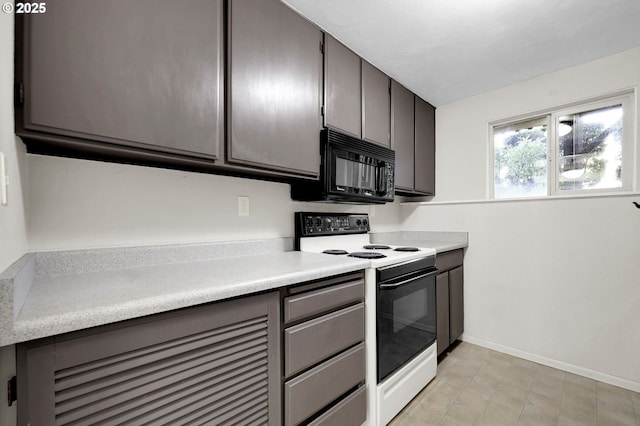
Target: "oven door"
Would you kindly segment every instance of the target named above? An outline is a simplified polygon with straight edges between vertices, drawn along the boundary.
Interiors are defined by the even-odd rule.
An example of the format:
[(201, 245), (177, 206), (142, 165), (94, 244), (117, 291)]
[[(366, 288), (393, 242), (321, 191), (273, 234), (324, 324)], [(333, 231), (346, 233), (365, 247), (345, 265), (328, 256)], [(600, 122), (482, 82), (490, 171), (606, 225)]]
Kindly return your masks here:
[[(436, 341), (436, 308), (435, 277), (438, 271), (432, 266), (424, 266), (424, 262), (416, 261), (394, 267), (388, 267), (383, 271), (378, 270), (377, 297), (377, 377), (378, 383), (403, 366), (421, 352)], [(413, 269), (409, 273), (406, 269)]]

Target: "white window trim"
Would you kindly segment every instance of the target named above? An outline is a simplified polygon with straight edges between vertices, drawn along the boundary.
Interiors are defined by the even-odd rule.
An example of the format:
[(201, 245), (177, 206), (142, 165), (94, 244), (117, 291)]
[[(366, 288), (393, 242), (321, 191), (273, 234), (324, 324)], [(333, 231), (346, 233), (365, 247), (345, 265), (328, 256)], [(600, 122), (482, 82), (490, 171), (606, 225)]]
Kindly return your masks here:
[[(507, 199), (512, 200), (522, 199), (561, 198), (566, 198), (603, 195), (610, 196), (617, 193), (627, 193), (635, 190), (636, 165), (636, 120), (637, 116), (636, 107), (636, 88), (633, 88), (585, 100), (551, 108), (524, 115), (488, 122), (488, 161), (487, 198), (491, 200), (503, 200), (495, 197), (495, 151), (493, 129), (497, 127), (529, 120), (547, 118), (547, 158), (548, 162), (547, 179), (547, 195), (512, 198)], [(560, 190), (557, 162), (559, 149), (556, 136), (559, 116), (583, 112), (617, 104), (621, 104), (623, 108), (622, 175), (622, 186), (619, 188)]]

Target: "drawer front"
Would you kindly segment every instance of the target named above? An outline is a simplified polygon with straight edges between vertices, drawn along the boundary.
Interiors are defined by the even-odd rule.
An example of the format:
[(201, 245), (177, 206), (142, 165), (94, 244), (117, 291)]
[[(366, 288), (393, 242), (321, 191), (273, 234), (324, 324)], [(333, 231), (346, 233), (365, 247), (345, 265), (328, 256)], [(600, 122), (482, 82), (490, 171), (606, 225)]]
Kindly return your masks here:
[(315, 413), (350, 389), (365, 381), (365, 357), (364, 342), (357, 346), (339, 355), (285, 383), (284, 388), (284, 420), (285, 426), (296, 425)]
[(363, 424), (366, 419), (366, 386), (363, 386), (309, 424), (309, 426), (331, 426), (335, 425), (348, 426), (358, 426)]
[(364, 280), (359, 280), (321, 289), (290, 297), (284, 298), (284, 320), (285, 324), (321, 313), (326, 312), (341, 306), (364, 299)]
[(285, 377), (288, 377), (325, 359), (355, 344), (364, 340), (364, 303), (340, 310), (286, 329), (284, 330)]
[(463, 249), (459, 249), (451, 251), (442, 253), (436, 254), (436, 268), (442, 272), (446, 271), (463, 264)]

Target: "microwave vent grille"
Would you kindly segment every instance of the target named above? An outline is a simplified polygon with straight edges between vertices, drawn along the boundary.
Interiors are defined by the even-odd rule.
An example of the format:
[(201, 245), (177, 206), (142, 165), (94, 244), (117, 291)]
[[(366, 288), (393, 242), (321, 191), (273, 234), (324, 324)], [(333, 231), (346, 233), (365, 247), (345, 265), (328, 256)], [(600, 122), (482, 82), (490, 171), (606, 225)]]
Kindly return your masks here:
[(371, 155), (392, 163), (395, 163), (395, 151), (380, 145), (362, 140), (331, 129), (323, 129), (323, 139), (328, 143), (342, 145), (356, 151), (359, 151), (366, 155)]

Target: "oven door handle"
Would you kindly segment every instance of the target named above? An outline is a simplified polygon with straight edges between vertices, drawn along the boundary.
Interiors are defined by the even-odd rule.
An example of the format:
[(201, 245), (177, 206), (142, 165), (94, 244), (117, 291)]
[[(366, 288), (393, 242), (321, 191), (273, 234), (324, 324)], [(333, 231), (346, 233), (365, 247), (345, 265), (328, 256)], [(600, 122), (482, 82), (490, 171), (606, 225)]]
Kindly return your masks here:
[(434, 275), (438, 273), (437, 269), (425, 274), (415, 275), (409, 278), (396, 283), (390, 283), (386, 284), (382, 283), (378, 285), (380, 290), (388, 290), (397, 288), (407, 284), (421, 278), (425, 278)]

